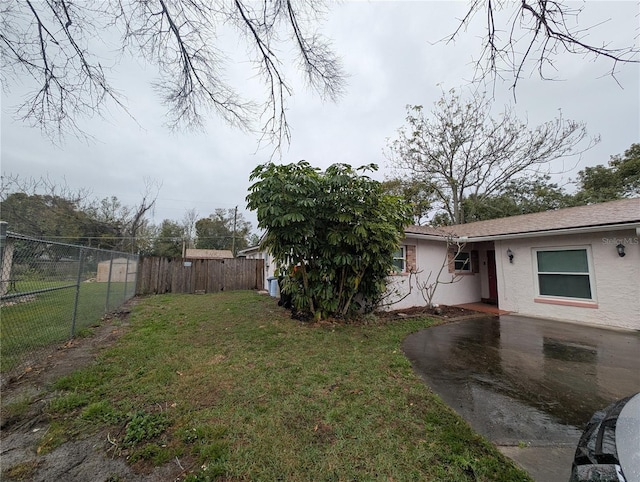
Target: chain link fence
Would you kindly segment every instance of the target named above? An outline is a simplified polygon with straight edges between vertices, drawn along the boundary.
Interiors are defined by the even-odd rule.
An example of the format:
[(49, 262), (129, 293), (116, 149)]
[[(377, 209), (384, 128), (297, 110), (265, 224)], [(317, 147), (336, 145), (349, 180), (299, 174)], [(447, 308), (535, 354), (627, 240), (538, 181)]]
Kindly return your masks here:
[(104, 314), (114, 310), (135, 295), (138, 263), (138, 255), (36, 239), (6, 231), (7, 223), (0, 222), (0, 365), (2, 380), (21, 371), (42, 359), (56, 347), (73, 337), (80, 335), (101, 319)]

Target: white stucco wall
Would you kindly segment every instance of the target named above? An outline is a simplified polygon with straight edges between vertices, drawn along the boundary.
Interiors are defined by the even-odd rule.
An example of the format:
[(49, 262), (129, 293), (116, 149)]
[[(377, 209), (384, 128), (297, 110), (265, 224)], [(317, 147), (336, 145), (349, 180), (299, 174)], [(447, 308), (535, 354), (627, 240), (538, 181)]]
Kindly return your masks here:
[[(438, 271), (443, 264), (447, 262), (446, 242), (409, 238), (403, 242), (403, 245), (416, 245), (416, 264), (417, 274), (413, 276), (406, 274), (394, 275), (389, 277), (389, 292), (398, 291), (397, 295), (390, 295), (386, 300), (390, 302), (398, 299), (409, 292), (409, 284), (411, 280), (411, 293), (400, 301), (384, 308), (393, 310), (427, 305), (417, 286), (416, 279), (423, 284), (431, 272), (432, 280), (437, 276)], [(452, 277), (445, 264), (440, 277), (442, 283), (437, 287), (433, 302), (442, 305), (454, 305), (479, 301), (481, 297), (480, 273), (471, 273), (458, 276), (459, 280), (454, 283), (448, 283)], [(479, 248), (470, 244), (465, 247), (465, 251)], [(479, 249), (480, 264), (482, 265), (483, 252)], [(486, 250), (484, 256), (486, 261)]]
[[(510, 240), (496, 240), (495, 245), (499, 300), (499, 308), (523, 315), (542, 317), (624, 328), (640, 330), (640, 244), (635, 230), (605, 232)], [(591, 307), (541, 303), (536, 291), (536, 273), (534, 248), (553, 248), (570, 246), (587, 247), (590, 254), (591, 273), (594, 278), (593, 301)], [(626, 257), (619, 257), (615, 247), (621, 239), (626, 246)], [(506, 252), (510, 248), (514, 254), (513, 263), (509, 263)]]

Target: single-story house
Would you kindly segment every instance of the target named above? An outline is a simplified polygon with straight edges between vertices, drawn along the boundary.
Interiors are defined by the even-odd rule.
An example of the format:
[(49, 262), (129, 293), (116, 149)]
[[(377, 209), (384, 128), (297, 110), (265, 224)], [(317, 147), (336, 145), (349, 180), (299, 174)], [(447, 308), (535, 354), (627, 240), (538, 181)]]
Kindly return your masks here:
[(431, 303), (453, 305), (484, 301), (497, 305), (500, 309), (526, 316), (541, 317), (640, 330), (640, 198), (636, 198), (458, 225), (439, 229), (425, 226), (409, 226), (405, 231), (406, 237), (395, 261), (399, 271), (391, 276), (389, 286), (399, 301), (389, 309), (424, 306), (426, 302), (418, 286), (428, 284), (440, 273), (438, 286)]
[(230, 250), (203, 249), (202, 249), (186, 248), (184, 258), (193, 259), (225, 259), (234, 258), (232, 251)]
[[(419, 287), (431, 284), (437, 277), (440, 281), (431, 300), (432, 304), (453, 305), (481, 302), (493, 304), (503, 310), (526, 316), (540, 317), (631, 329), (640, 331), (640, 198), (635, 198), (439, 228), (427, 226), (410, 226), (405, 229), (405, 238), (394, 260), (397, 271), (390, 275), (386, 309), (401, 309), (428, 304)], [(274, 276), (275, 264), (271, 255), (255, 246), (239, 252), (238, 255), (265, 260), (265, 290), (269, 289), (268, 278)]]

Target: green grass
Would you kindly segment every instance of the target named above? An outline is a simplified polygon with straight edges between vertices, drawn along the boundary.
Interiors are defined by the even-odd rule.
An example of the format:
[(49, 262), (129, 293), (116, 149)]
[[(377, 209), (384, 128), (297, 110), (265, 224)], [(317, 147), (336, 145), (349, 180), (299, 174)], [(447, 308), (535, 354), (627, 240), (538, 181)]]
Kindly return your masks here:
[(41, 441), (42, 452), (80, 434), (105, 429), (109, 431), (119, 454), (139, 463), (158, 465), (178, 457), (191, 472), (187, 481), (212, 480), (223, 477), (234, 480), (372, 480), (512, 481), (531, 480), (475, 432), (422, 383), (399, 348), (404, 337), (433, 323), (429, 319), (403, 320), (385, 324), (306, 324), (289, 319), (289, 313), (277, 307), (273, 299), (250, 292), (236, 292), (207, 295), (166, 295), (144, 298), (131, 315), (131, 329), (114, 347), (103, 353), (96, 364), (59, 380), (54, 387), (58, 396), (49, 407), (56, 430)]
[[(71, 335), (76, 293), (76, 287), (72, 287), (9, 300), (13, 303), (2, 306), (0, 317), (0, 341), (2, 348), (0, 355), (0, 367), (3, 372), (7, 372), (20, 364), (34, 352), (46, 347), (54, 346), (70, 339)], [(105, 312), (116, 308), (124, 299), (125, 283), (111, 283), (110, 290), (109, 304), (107, 308), (107, 283), (81, 283), (76, 317), (75, 335), (86, 335), (86, 328), (98, 322)], [(25, 281), (16, 283), (16, 291), (23, 292), (73, 285), (73, 282), (30, 282)]]

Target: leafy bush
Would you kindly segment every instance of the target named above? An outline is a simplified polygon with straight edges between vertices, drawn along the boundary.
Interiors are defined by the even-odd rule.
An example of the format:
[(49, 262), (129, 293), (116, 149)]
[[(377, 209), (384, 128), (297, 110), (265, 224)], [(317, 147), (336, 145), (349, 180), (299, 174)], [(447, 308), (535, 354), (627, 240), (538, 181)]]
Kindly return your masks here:
[(271, 163), (258, 166), (249, 177), (254, 182), (247, 197), (249, 209), (257, 210), (258, 226), (267, 230), (263, 245), (274, 255), (280, 273), (285, 276), (283, 292), (290, 295), (295, 308), (316, 318), (345, 317), (361, 310), (372, 310), (386, 289), (386, 278), (393, 268), (393, 255), (404, 235), (404, 227), (410, 223), (410, 207), (398, 197), (385, 194), (381, 184), (358, 171), (378, 169), (374, 164), (355, 169), (345, 164), (334, 164), (322, 173), (304, 160), (296, 164), (278, 165)]
[(168, 426), (169, 422), (165, 413), (149, 413), (142, 411), (136, 411), (132, 416), (126, 427), (126, 431), (123, 443), (124, 447), (129, 447), (134, 446), (143, 441), (148, 440), (160, 435)]

